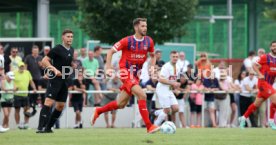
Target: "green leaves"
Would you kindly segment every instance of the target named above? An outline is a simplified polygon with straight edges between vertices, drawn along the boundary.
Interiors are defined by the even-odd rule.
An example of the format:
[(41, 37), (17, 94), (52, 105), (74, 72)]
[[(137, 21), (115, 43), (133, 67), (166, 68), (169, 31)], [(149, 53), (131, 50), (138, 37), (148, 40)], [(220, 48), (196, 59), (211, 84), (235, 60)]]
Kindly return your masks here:
[(79, 8), (83, 15), (83, 19), (78, 22), (81, 28), (89, 35), (94, 39), (100, 40), (101, 42), (110, 43), (112, 44), (124, 37), (133, 34), (133, 28), (132, 23), (133, 19), (139, 17), (143, 17), (147, 18), (148, 22), (148, 35), (152, 37), (157, 43), (161, 43), (170, 40), (175, 37), (181, 35), (185, 34), (185, 24), (189, 22), (194, 17), (198, 0), (131, 0), (77, 0), (77, 4)]

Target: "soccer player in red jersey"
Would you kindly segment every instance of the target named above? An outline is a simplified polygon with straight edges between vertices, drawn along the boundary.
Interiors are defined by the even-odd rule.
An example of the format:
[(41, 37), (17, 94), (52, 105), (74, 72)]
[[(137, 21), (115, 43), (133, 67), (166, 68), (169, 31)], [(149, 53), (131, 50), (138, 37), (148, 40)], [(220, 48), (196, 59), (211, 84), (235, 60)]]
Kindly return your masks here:
[(247, 110), (242, 117), (239, 118), (240, 126), (240, 128), (244, 128), (246, 120), (264, 101), (269, 98), (271, 99), (270, 112), (269, 126), (274, 130), (276, 130), (276, 126), (274, 122), (274, 116), (276, 109), (276, 91), (273, 89), (272, 84), (274, 83), (276, 76), (276, 41), (272, 41), (270, 47), (271, 52), (267, 54), (262, 55), (259, 60), (258, 60), (254, 63), (253, 68), (257, 74), (258, 76), (258, 93), (256, 98), (254, 102), (249, 106)]
[[(125, 37), (118, 42), (114, 44), (114, 46), (108, 51), (107, 56), (106, 67), (106, 71), (112, 70), (111, 61), (112, 55), (118, 51), (122, 51), (122, 56), (119, 63), (120, 71), (120, 78), (123, 84), (120, 89), (121, 91), (119, 99), (116, 101), (111, 102), (102, 107), (95, 108), (94, 113), (91, 119), (91, 124), (93, 125), (100, 114), (113, 110), (124, 108), (128, 104), (129, 100), (132, 95), (137, 96), (139, 109), (141, 115), (147, 128), (147, 133), (153, 133), (159, 130), (159, 127), (154, 125), (150, 122), (149, 115), (146, 105), (146, 94), (139, 85), (139, 79), (137, 75), (138, 70), (142, 69), (142, 64), (146, 61), (148, 52), (151, 58), (150, 65), (154, 66), (156, 60), (154, 53), (154, 43), (152, 39), (148, 36), (146, 36), (147, 30), (147, 20), (144, 18), (136, 18), (133, 22), (133, 26), (135, 31), (135, 35)], [(110, 75), (109, 73), (106, 74)]]

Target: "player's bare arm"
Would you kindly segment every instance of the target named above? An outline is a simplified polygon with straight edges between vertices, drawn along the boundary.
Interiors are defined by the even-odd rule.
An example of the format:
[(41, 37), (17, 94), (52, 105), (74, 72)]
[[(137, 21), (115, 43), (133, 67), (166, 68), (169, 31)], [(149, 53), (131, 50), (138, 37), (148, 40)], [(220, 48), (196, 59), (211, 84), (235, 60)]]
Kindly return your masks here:
[(113, 54), (116, 53), (116, 50), (115, 50), (112, 48), (108, 50), (107, 54), (106, 63), (105, 67), (106, 73), (108, 76), (111, 76), (110, 71), (111, 73), (112, 67), (111, 63)]
[(54, 72), (57, 76), (61, 76), (61, 72), (58, 70), (50, 63), (51, 59), (50, 57), (46, 56), (42, 59), (42, 64), (44, 67), (49, 69)]

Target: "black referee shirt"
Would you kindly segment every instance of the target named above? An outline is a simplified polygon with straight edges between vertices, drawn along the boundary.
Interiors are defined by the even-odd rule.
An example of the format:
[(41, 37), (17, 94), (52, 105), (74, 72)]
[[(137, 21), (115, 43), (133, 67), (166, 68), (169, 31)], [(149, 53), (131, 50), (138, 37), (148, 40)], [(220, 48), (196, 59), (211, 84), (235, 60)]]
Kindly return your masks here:
[[(68, 78), (69, 75), (68, 74), (70, 71), (69, 67), (72, 69), (71, 65), (73, 58), (74, 49), (71, 46), (69, 50), (64, 47), (65, 46), (58, 44), (60, 45), (57, 45), (53, 48), (50, 51), (47, 56), (51, 58), (52, 65), (62, 73), (66, 73), (65, 77)], [(62, 69), (64, 66), (64, 72), (61, 71), (63, 71)], [(55, 77), (58, 78), (62, 78), (60, 77)]]

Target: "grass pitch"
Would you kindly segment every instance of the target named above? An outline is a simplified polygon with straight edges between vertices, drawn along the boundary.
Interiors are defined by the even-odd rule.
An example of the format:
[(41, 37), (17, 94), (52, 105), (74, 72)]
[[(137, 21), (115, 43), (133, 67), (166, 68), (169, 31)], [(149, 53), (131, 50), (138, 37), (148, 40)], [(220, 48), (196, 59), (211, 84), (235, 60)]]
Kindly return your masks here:
[(246, 129), (242, 130), (237, 128), (238, 129), (223, 129), (218, 128), (214, 129), (210, 128), (200, 129), (177, 129), (176, 134), (168, 135), (159, 133), (153, 134), (146, 134), (144, 129), (118, 128), (114, 129), (94, 128), (89, 129), (65, 129), (55, 130), (55, 133), (51, 134), (36, 134), (34, 130), (12, 130), (6, 133), (0, 133), (0, 145), (271, 145), (275, 144), (276, 136), (276, 131), (269, 129)]

